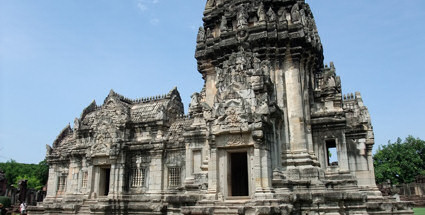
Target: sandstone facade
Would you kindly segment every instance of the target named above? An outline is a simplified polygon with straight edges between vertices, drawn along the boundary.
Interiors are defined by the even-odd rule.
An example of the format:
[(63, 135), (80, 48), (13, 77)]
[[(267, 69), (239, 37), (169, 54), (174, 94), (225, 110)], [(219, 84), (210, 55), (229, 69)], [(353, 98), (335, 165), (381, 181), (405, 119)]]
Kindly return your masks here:
[(30, 209), (32, 213), (57, 214), (303, 214), (413, 214), (407, 204), (383, 198), (375, 184), (372, 157), (373, 131), (368, 111), (359, 93), (343, 95), (341, 91), (341, 80), (336, 74), (334, 64), (324, 65), (322, 46), (311, 10), (303, 0), (232, 0), (208, 0), (204, 13), (204, 24), (198, 31), (195, 56), (205, 84), (203, 90), (192, 95), (188, 115), (184, 115), (183, 105), (177, 88), (162, 96), (132, 100), (111, 91), (101, 106), (91, 103), (75, 121), (74, 126), (64, 128), (51, 147), (47, 145), (47, 159), (50, 166), (47, 197), (39, 207)]

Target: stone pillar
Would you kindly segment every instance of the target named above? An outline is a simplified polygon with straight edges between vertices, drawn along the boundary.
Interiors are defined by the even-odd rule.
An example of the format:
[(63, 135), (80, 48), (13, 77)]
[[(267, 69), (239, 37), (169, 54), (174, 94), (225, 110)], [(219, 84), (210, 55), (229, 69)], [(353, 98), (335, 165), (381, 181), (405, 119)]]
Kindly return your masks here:
[(368, 162), (369, 178), (369, 187), (373, 188), (377, 190), (378, 189), (376, 185), (375, 178), (374, 169), (372, 153), (373, 144), (373, 140), (372, 143), (368, 142), (367, 141), (366, 150), (367, 158)]
[(283, 113), (283, 118), (282, 123), (278, 125), (277, 133), (278, 131), (279, 133), (279, 142), (280, 152), (285, 152), (289, 150), (289, 131), (288, 126), (289, 128), (288, 115), (288, 110), (286, 106), (286, 83), (285, 79), (286, 79), (284, 70), (285, 69), (278, 66), (276, 66), (276, 70), (273, 72), (275, 73), (274, 78), (275, 90), (277, 102), (278, 107), (279, 106)]
[(280, 132), (277, 128), (276, 125), (276, 121), (274, 120), (272, 124), (273, 128), (273, 139), (270, 148), (271, 146), (271, 157), (272, 169), (280, 169), (281, 157), (280, 158), (281, 152), (280, 142), (279, 133)]
[(52, 198), (56, 196), (57, 188), (57, 182), (58, 184), (57, 177), (58, 177), (55, 171), (55, 165), (51, 165), (49, 169), (48, 182), (47, 187), (48, 187), (46, 195), (46, 198)]
[(262, 175), (262, 186), (264, 191), (269, 192), (270, 192), (271, 188), (272, 169), (271, 168), (271, 157), (269, 151), (265, 149), (261, 149), (263, 150), (260, 150), (261, 159)]
[(217, 156), (217, 149), (215, 148), (211, 148), (210, 151), (210, 156), (208, 168), (208, 194), (213, 195), (214, 200), (217, 192), (217, 170), (218, 172), (217, 165), (217, 161), (218, 163)]
[(94, 167), (90, 164), (87, 171), (88, 171), (88, 180), (87, 184), (86, 193), (90, 194), (89, 195), (89, 198), (94, 198), (93, 194), (94, 192), (95, 180)]
[(116, 181), (117, 179), (116, 185), (115, 196), (119, 196), (122, 195), (124, 186), (125, 186), (125, 183), (130, 183), (126, 181), (125, 180), (125, 163), (123, 162), (121, 163), (117, 163), (116, 165), (117, 169), (116, 174)]
[(349, 170), (348, 159), (347, 146), (345, 134), (346, 133), (342, 132), (342, 138), (338, 139), (338, 143), (340, 147), (338, 150), (338, 163), (340, 170), (347, 171), (345, 170)]
[(263, 189), (262, 188), (262, 167), (260, 149), (258, 148), (254, 148), (253, 153), (253, 155), (250, 155), (249, 158), (250, 158), (249, 161), (253, 160), (251, 161), (254, 161), (249, 163), (253, 164), (253, 166), (251, 174), (252, 175), (254, 176), (254, 180), (255, 192), (258, 193), (262, 193)]
[(152, 157), (151, 162), (149, 174), (149, 191), (153, 193), (161, 193), (163, 186), (163, 167), (162, 152), (158, 151), (160, 152), (156, 152), (152, 153)]
[(117, 175), (118, 177), (118, 170), (117, 165), (115, 160), (111, 160), (110, 177), (109, 190), (108, 197), (110, 198), (116, 196), (116, 188), (118, 180)]
[(190, 148), (190, 144), (186, 144), (186, 165), (185, 163), (186, 169), (186, 176), (185, 183), (189, 183), (189, 184), (194, 182), (194, 178), (192, 173), (193, 159), (193, 152)]
[(215, 68), (212, 66), (204, 71), (206, 71), (205, 79), (206, 97), (206, 103), (211, 107), (212, 107), (214, 103), (214, 99), (217, 92), (216, 83), (216, 77)]
[(284, 70), (286, 90), (288, 115), (289, 127), (290, 149), (292, 153), (308, 153), (308, 148), (305, 133), (303, 103), (302, 99), (303, 99), (301, 86), (300, 79), (300, 69), (298, 64), (297, 66), (293, 60), (288, 48), (285, 58), (284, 66)]
[(99, 197), (99, 193), (100, 189), (99, 191), (100, 179), (100, 169), (97, 165), (96, 167), (93, 167), (93, 175), (94, 179), (93, 181), (94, 183), (92, 184), (93, 192), (93, 196), (91, 197), (95, 198)]
[(74, 159), (70, 161), (69, 171), (68, 182), (70, 182), (66, 185), (67, 189), (67, 193), (73, 194), (77, 194), (79, 186), (78, 187), (79, 177), (80, 167), (80, 163), (78, 160)]

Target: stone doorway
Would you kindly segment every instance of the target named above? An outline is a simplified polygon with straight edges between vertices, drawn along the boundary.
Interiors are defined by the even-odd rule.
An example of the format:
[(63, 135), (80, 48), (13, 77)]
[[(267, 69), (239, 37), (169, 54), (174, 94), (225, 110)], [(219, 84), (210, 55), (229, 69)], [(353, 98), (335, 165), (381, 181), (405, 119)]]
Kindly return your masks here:
[(110, 167), (103, 167), (100, 169), (100, 173), (99, 190), (99, 195), (102, 196), (106, 196), (109, 194), (110, 176)]
[(229, 196), (249, 196), (248, 175), (248, 169), (247, 152), (234, 152), (229, 154), (230, 155), (229, 164), (230, 162), (229, 177), (230, 180), (228, 192), (229, 190)]

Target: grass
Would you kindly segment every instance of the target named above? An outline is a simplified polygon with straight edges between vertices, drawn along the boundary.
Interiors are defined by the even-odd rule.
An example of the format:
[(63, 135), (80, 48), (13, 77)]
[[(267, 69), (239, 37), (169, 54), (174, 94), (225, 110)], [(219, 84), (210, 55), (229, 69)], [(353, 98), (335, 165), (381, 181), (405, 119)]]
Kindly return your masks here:
[(414, 214), (417, 215), (425, 215), (425, 208), (413, 208)]

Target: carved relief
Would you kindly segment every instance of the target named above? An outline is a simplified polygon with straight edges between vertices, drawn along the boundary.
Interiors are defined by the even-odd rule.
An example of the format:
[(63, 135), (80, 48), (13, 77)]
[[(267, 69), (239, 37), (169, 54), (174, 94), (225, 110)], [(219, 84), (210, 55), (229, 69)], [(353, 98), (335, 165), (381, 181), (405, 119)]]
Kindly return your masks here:
[(276, 15), (272, 8), (270, 7), (267, 13), (268, 19), (271, 23), (272, 22), (276, 21)]
[(224, 16), (223, 15), (221, 20), (220, 27), (220, 31), (223, 33), (227, 32), (227, 18)]
[(265, 12), (263, 3), (260, 3), (260, 5), (257, 12), (258, 20), (261, 23), (265, 23), (266, 19), (266, 14)]
[(197, 36), (197, 41), (198, 43), (201, 42), (205, 41), (205, 29), (203, 27), (199, 27), (198, 33)]
[(248, 25), (248, 21), (247, 21), (249, 17), (247, 12), (245, 6), (242, 5), (239, 9), (239, 10), (237, 14), (237, 29), (242, 29), (247, 27)]
[(227, 144), (229, 146), (233, 146), (248, 145), (250, 143), (250, 139), (249, 135), (232, 135), (228, 137)]

